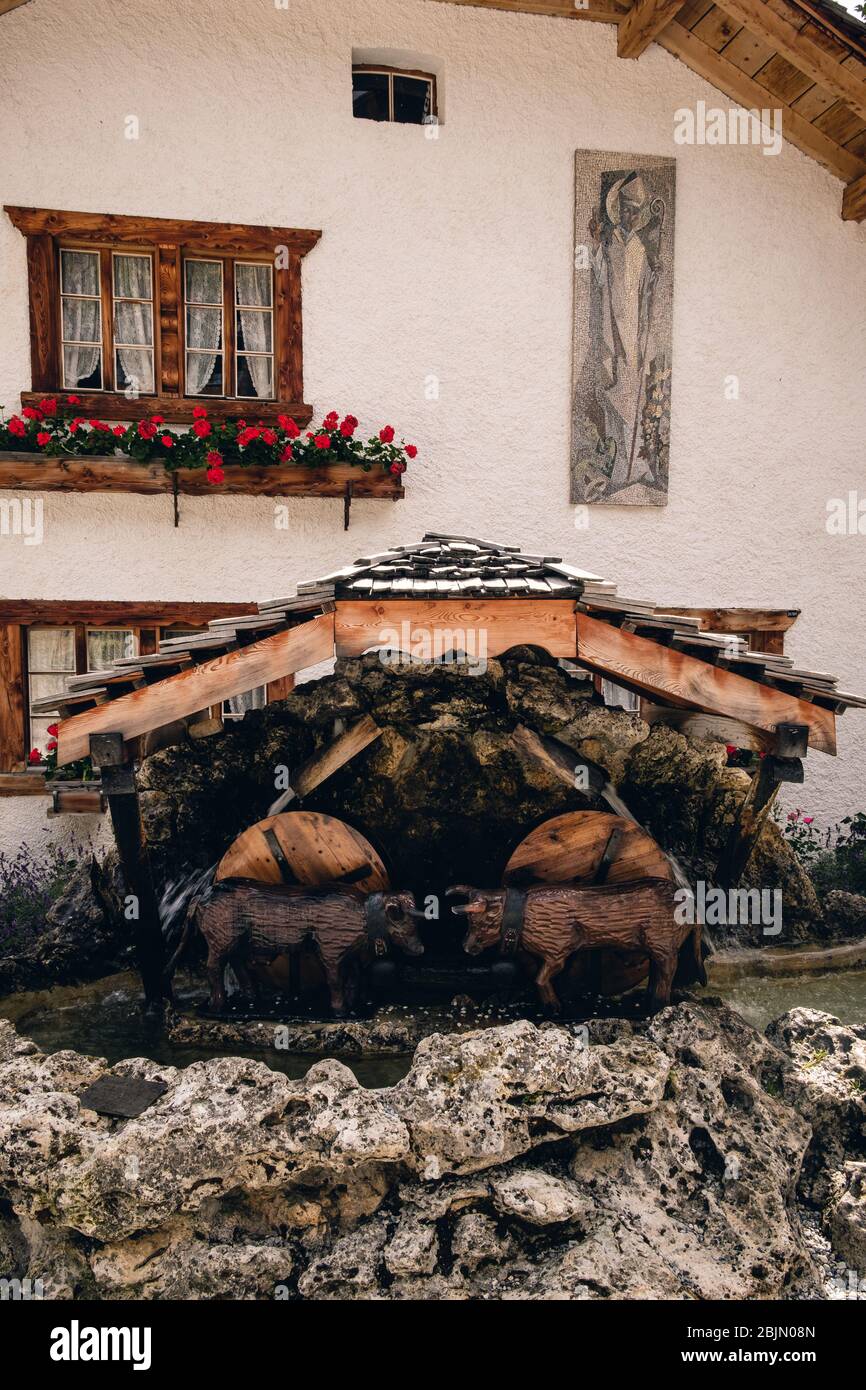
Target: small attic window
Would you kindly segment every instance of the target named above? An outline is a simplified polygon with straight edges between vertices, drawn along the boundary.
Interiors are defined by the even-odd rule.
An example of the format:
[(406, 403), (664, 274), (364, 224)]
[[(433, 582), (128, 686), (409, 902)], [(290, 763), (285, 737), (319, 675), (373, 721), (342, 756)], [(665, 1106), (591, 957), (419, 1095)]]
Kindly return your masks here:
[(436, 76), (429, 73), (371, 64), (354, 64), (352, 69), (353, 87), (353, 113), (356, 118), (378, 121), (423, 125), (435, 122), (437, 118)]

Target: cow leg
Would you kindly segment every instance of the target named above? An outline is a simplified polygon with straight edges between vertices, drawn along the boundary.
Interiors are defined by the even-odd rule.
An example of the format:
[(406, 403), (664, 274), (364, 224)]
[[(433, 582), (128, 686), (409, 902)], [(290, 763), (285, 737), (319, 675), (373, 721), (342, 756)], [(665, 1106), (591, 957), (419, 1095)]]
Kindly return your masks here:
[(240, 958), (230, 960), (238, 983), (242, 997), (254, 1003), (258, 1002), (260, 993), (257, 981), (251, 973), (246, 961)]
[(537, 990), (543, 1007), (551, 1013), (557, 1014), (561, 1012), (561, 1004), (552, 984), (552, 980), (561, 973), (567, 957), (557, 957), (555, 958), (544, 958), (535, 980)]
[(343, 969), (343, 948), (329, 947), (330, 943), (316, 942), (317, 953), (322, 965), (329, 993), (331, 1010), (334, 1017), (345, 1017), (347, 1010)]
[(650, 1011), (654, 1013), (670, 1004), (672, 983), (677, 963), (677, 953), (673, 951), (661, 951), (651, 955), (650, 973), (647, 1000)]
[(223, 1012), (226, 1004), (224, 972), (229, 953), (210, 947), (206, 965), (206, 972), (210, 988), (210, 997), (209, 1006), (213, 1012)]

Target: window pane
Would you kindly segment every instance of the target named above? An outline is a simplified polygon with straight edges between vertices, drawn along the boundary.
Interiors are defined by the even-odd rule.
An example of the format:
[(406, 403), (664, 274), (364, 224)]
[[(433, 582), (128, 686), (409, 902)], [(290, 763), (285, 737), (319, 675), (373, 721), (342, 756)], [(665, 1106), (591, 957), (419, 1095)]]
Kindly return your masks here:
[(272, 352), (272, 316), (270, 311), (245, 310), (238, 310), (237, 337), (237, 347), (239, 351), (245, 350), (250, 352), (267, 353)]
[(186, 352), (186, 387), (188, 395), (223, 395), (223, 378), (222, 355), (203, 352)]
[(223, 702), (223, 717), (227, 719), (241, 719), (247, 710), (263, 708), (266, 703), (266, 687), (262, 686)]
[(120, 301), (114, 304), (114, 325), (115, 343), (125, 345), (153, 345), (153, 312), (152, 305), (148, 303), (133, 303)]
[(147, 395), (154, 393), (153, 352), (149, 349), (127, 347), (118, 349), (115, 355), (115, 376), (117, 389), (126, 391), (130, 389), (139, 394)]
[(62, 298), (62, 324), (64, 341), (72, 343), (98, 343), (101, 339), (101, 308), (99, 299)]
[(61, 250), (61, 289), (64, 294), (100, 296), (100, 272), (98, 252), (73, 251)]
[(100, 350), (99, 346), (87, 347), (64, 346), (64, 388), (69, 389), (79, 386), (94, 390), (102, 388), (102, 376)]
[(114, 279), (114, 295), (120, 298), (145, 299), (152, 300), (152, 265), (150, 256), (138, 256), (122, 254), (116, 254), (113, 259)]
[(54, 672), (47, 674), (30, 674), (30, 698), (31, 704), (40, 699), (60, 693), (65, 691), (67, 678), (73, 673)]
[(129, 629), (95, 629), (87, 632), (87, 670), (101, 671), (112, 665), (117, 659), (136, 656), (137, 652), (136, 633)]
[(193, 303), (218, 305), (223, 302), (222, 277), (222, 262), (185, 261), (186, 300)]
[(75, 645), (73, 628), (47, 628), (30, 628), (28, 635), (28, 646), (29, 668), (34, 672), (66, 671), (75, 672)]
[(237, 356), (237, 396), (242, 397), (255, 397), (269, 399), (273, 399), (273, 358), (264, 356)]
[(272, 302), (272, 283), (271, 266), (266, 264), (250, 264), (237, 262), (235, 266), (235, 283), (236, 301), (237, 305), (256, 306), (270, 306)]
[(394, 105), (394, 122), (422, 124), (431, 111), (432, 86), (427, 80), (395, 75), (393, 95)]
[(218, 348), (222, 346), (223, 315), (221, 309), (188, 307), (186, 324), (187, 346), (191, 348)]
[(353, 71), (353, 113), (355, 117), (379, 121), (386, 121), (390, 119), (389, 102), (389, 74)]

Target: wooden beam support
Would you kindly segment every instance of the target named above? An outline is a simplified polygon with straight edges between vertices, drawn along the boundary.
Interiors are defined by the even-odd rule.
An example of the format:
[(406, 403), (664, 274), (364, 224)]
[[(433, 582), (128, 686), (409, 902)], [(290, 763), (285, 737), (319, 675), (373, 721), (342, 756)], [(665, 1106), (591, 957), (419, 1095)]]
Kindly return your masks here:
[(618, 28), (617, 49), (619, 58), (637, 59), (681, 9), (686, 0), (636, 0)]
[(334, 649), (334, 615), (327, 613), (262, 640), (183, 671), (163, 681), (139, 689), (61, 722), (58, 737), (58, 766), (88, 755), (91, 735), (108, 731), (118, 732), (127, 740), (332, 657)]
[(762, 760), (752, 778), (738, 817), (731, 828), (725, 849), (716, 870), (716, 879), (723, 888), (732, 888), (738, 884), (765, 825), (782, 780), (776, 776), (772, 756)]
[(279, 814), (294, 800), (306, 796), (380, 736), (382, 730), (368, 714), (359, 719), (324, 748), (313, 755), (292, 776), (291, 785), (269, 810), (270, 817)]
[(812, 38), (804, 24), (804, 14), (787, 0), (773, 0), (772, 5), (765, 0), (723, 0), (721, 9), (764, 40), (791, 64), (849, 106), (858, 115), (866, 121), (866, 82), (862, 78), (863, 65), (845, 66), (840, 61), (840, 52), (844, 52), (844, 45), (838, 44), (833, 52)]
[(694, 708), (710, 714), (732, 717), (772, 733), (783, 722), (806, 724), (809, 729), (809, 745), (829, 754), (836, 753), (835, 718), (833, 712), (794, 697), (640, 637), (578, 612), (576, 618), (579, 663), (659, 702)]
[(147, 1007), (155, 1009), (161, 1007), (166, 995), (164, 942), (158, 901), (153, 883), (149, 858), (141, 815), (134, 769), (127, 759), (122, 732), (102, 732), (91, 736), (88, 751), (94, 764), (101, 769), (102, 789), (106, 797), (124, 877), (134, 930), (137, 960), (142, 979)]
[(716, 607), (695, 607), (676, 605), (659, 604), (657, 608), (667, 614), (698, 618), (702, 629), (720, 633), (740, 634), (755, 631), (784, 633), (796, 622), (801, 610), (795, 608), (781, 609), (737, 607), (730, 608)]
[(446, 599), (438, 600), (349, 600), (336, 603), (335, 637), (337, 657), (355, 657), (372, 648), (395, 648), (422, 661), (455, 649), (466, 651), (471, 663), (498, 655), (515, 645), (530, 644), (542, 646), (556, 657), (575, 656), (574, 599)]
[[(658, 43), (739, 105), (749, 110), (771, 108), (779, 104), (770, 92), (745, 74), (731, 62), (674, 19), (656, 38)], [(866, 161), (835, 143), (788, 106), (783, 106), (783, 137), (821, 164), (837, 177), (847, 183), (866, 173)]]
[(0, 622), (0, 773), (10, 773), (24, 766), (25, 746), (25, 719), (23, 653), (21, 627), (13, 623)]
[(844, 190), (842, 204), (842, 216), (843, 220), (861, 221), (866, 219), (866, 173), (848, 183)]

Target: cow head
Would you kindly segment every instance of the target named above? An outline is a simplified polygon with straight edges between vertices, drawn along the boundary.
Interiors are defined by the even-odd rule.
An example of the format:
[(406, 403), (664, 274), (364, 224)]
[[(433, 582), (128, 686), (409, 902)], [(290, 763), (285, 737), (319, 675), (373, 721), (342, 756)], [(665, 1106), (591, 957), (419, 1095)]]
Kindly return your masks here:
[(455, 885), (447, 890), (447, 897), (458, 896), (467, 898), (466, 902), (452, 905), (451, 911), (454, 915), (467, 917), (468, 930), (463, 942), (463, 950), (472, 956), (500, 943), (506, 894), (504, 890), (481, 890), (465, 885)]
[(382, 903), (388, 939), (407, 956), (421, 956), (424, 952), (424, 947), (415, 925), (417, 919), (424, 920), (424, 913), (416, 908), (412, 892), (384, 892)]

